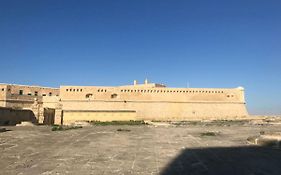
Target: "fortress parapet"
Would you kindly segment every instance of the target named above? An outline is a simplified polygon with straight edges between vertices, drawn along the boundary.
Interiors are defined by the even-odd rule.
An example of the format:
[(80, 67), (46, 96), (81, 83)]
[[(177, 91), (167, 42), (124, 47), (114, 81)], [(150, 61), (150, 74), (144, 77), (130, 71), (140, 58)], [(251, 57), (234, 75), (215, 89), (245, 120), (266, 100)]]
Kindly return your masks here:
[[(66, 123), (83, 120), (98, 120), (102, 121), (123, 120), (191, 120), (214, 119), (219, 119), (240, 118), (248, 115), (245, 104), (244, 87), (230, 88), (171, 88), (161, 84), (155, 83), (151, 83), (145, 80), (144, 84), (138, 84), (135, 79), (133, 85), (115, 86), (60, 86), (60, 89), (28, 86), (17, 86), (5, 85), (4, 89), (10, 89), (10, 93), (7, 92), (0, 94), (1, 101), (0, 105), (10, 107), (34, 108), (34, 98), (36, 95), (36, 103), (39, 107), (42, 115), (44, 109), (53, 110), (56, 114), (55, 123), (65, 122)], [(17, 103), (14, 101), (22, 101), (22, 103)]]

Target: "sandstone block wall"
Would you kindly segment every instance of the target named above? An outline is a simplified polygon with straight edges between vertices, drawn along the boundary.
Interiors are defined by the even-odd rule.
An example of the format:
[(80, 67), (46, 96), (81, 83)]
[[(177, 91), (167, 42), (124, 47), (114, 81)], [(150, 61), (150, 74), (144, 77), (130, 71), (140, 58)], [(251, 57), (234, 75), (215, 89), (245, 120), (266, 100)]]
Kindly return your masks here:
[(7, 85), (4, 85), (0, 84), (0, 107), (5, 107), (6, 105), (5, 101), (7, 93)]
[[(136, 119), (147, 120), (175, 120), (206, 119), (224, 119), (244, 117), (248, 115), (245, 104), (244, 93), (244, 89), (242, 88), (225, 89), (207, 88), (176, 88), (154, 87), (150, 86), (132, 86), (110, 87), (96, 87), (74, 86), (62, 86), (60, 89), (60, 96), (63, 110), (136, 110)], [(114, 120), (113, 115), (112, 118)]]
[(123, 121), (138, 120), (136, 116), (136, 111), (127, 111), (117, 110), (113, 111), (105, 110), (106, 111), (99, 110), (95, 111), (91, 110), (85, 110), (87, 111), (80, 110), (74, 111), (76, 110), (64, 110), (63, 115), (63, 124), (71, 124), (76, 122), (77, 121), (114, 121), (112, 120), (119, 121)]
[(42, 103), (42, 97), (45, 96), (59, 96), (59, 89), (57, 88), (51, 88), (35, 86), (17, 85), (6, 84), (2, 84), (1, 86), (0, 84), (0, 105), (3, 107), (8, 107), (22, 109), (31, 109), (33, 104), (36, 100), (40, 103)]
[[(148, 83), (147, 80), (145, 84), (138, 84), (115, 87), (95, 86), (61, 86), (59, 89), (55, 88), (48, 88), (36, 86), (26, 86), (18, 85), (0, 84), (0, 106), (22, 109), (31, 109), (39, 122), (44, 120), (43, 111), (48, 108), (55, 110), (55, 123), (60, 124), (63, 118), (64, 110), (66, 115), (65, 120), (73, 121), (74, 119), (81, 120), (81, 119), (94, 120), (99, 119), (100, 114), (96, 111), (107, 111), (100, 118), (100, 120), (120, 120), (126, 118), (140, 120), (184, 120), (217, 119), (226, 119), (244, 117), (248, 115), (245, 104), (244, 89), (240, 87), (238, 88), (167, 88), (164, 84)], [(136, 111), (132, 114), (122, 114), (117, 111)], [(76, 111), (84, 111), (79, 113)]]

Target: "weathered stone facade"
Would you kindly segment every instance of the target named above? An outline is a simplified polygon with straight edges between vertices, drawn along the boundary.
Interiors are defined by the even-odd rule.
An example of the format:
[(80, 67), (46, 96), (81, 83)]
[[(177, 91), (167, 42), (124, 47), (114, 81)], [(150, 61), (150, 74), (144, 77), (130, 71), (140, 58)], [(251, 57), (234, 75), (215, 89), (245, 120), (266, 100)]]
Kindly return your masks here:
[[(36, 100), (31, 99), (29, 103), (27, 96), (26, 102), (20, 105), (25, 107), (29, 105), (38, 117), (40, 123), (43, 121), (42, 111), (46, 108), (50, 108), (55, 109), (55, 123), (60, 124), (63, 120), (63, 123), (71, 123), (76, 121), (85, 120), (89, 121), (94, 120), (108, 121), (115, 120), (196, 120), (209, 119), (232, 119), (244, 117), (248, 115), (245, 104), (244, 91), (242, 87), (229, 89), (215, 88), (169, 88), (162, 84), (148, 83), (146, 79), (145, 84), (137, 84), (135, 80), (134, 85), (112, 87), (90, 86), (62, 86), (58, 89), (53, 88), (38, 90)], [(15, 96), (23, 98), (23, 95), (12, 95), (7, 93), (0, 96), (7, 100), (1, 100), (2, 104), (11, 105), (10, 98)], [(46, 94), (50, 91), (54, 95), (50, 96), (46, 95), (44, 96), (41, 94)], [(19, 92), (20, 87), (17, 87), (13, 92)], [(15, 106), (18, 107), (17, 102)]]
[[(37, 122), (39, 122), (43, 121), (43, 110), (44, 112), (43, 103), (43, 98), (48, 96), (49, 97), (59, 97), (59, 90), (58, 88), (54, 88), (35, 86), (20, 85), (10, 84), (0, 84), (0, 107), (10, 108), (14, 109), (23, 110), (31, 110), (36, 118)], [(1, 121), (1, 117), (0, 115), (0, 119)]]

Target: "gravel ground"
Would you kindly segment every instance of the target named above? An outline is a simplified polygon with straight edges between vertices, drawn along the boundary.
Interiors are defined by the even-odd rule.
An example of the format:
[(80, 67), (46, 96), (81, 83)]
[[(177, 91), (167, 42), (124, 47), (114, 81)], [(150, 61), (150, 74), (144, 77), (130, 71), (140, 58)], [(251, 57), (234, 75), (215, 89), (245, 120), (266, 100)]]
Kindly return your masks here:
[[(172, 125), (154, 126), (149, 125), (131, 126), (91, 126), (78, 129), (62, 131), (51, 131), (51, 127), (45, 126), (38, 126), (30, 127), (26, 126), (18, 127), (6, 127), (9, 131), (0, 133), (0, 174), (7, 175), (34, 175), (65, 174), (84, 175), (93, 174), (97, 175), (102, 174), (217, 174), (254, 174), (260, 175), (265, 174), (281, 174), (280, 164), (281, 150), (277, 149), (249, 145), (246, 140), (250, 136), (257, 135), (261, 131), (269, 132), (277, 131), (281, 131), (280, 125), (254, 125), (246, 124), (220, 125), (184, 125), (176, 126)], [(205, 133), (215, 133), (210, 135)]]

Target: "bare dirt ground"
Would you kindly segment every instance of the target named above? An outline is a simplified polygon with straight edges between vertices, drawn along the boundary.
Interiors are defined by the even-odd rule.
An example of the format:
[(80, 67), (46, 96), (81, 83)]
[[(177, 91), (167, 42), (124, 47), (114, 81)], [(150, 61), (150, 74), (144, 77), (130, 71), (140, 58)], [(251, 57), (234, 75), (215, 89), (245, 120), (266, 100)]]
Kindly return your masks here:
[[(45, 126), (38, 126), (30, 127), (26, 126), (18, 127), (5, 127), (11, 131), (0, 133), (0, 175), (29, 175), (70, 174), (80, 175), (97, 174), (194, 174), (249, 174), (253, 175), (274, 174), (281, 174), (281, 150), (267, 147), (259, 147), (248, 144), (246, 139), (250, 136), (259, 134), (262, 131), (281, 131), (280, 125), (260, 125), (246, 124), (214, 125), (190, 124), (192, 125), (153, 126), (149, 125), (131, 126), (91, 126), (73, 130), (61, 131), (51, 131), (51, 127)], [(214, 131), (215, 135), (201, 134)]]

